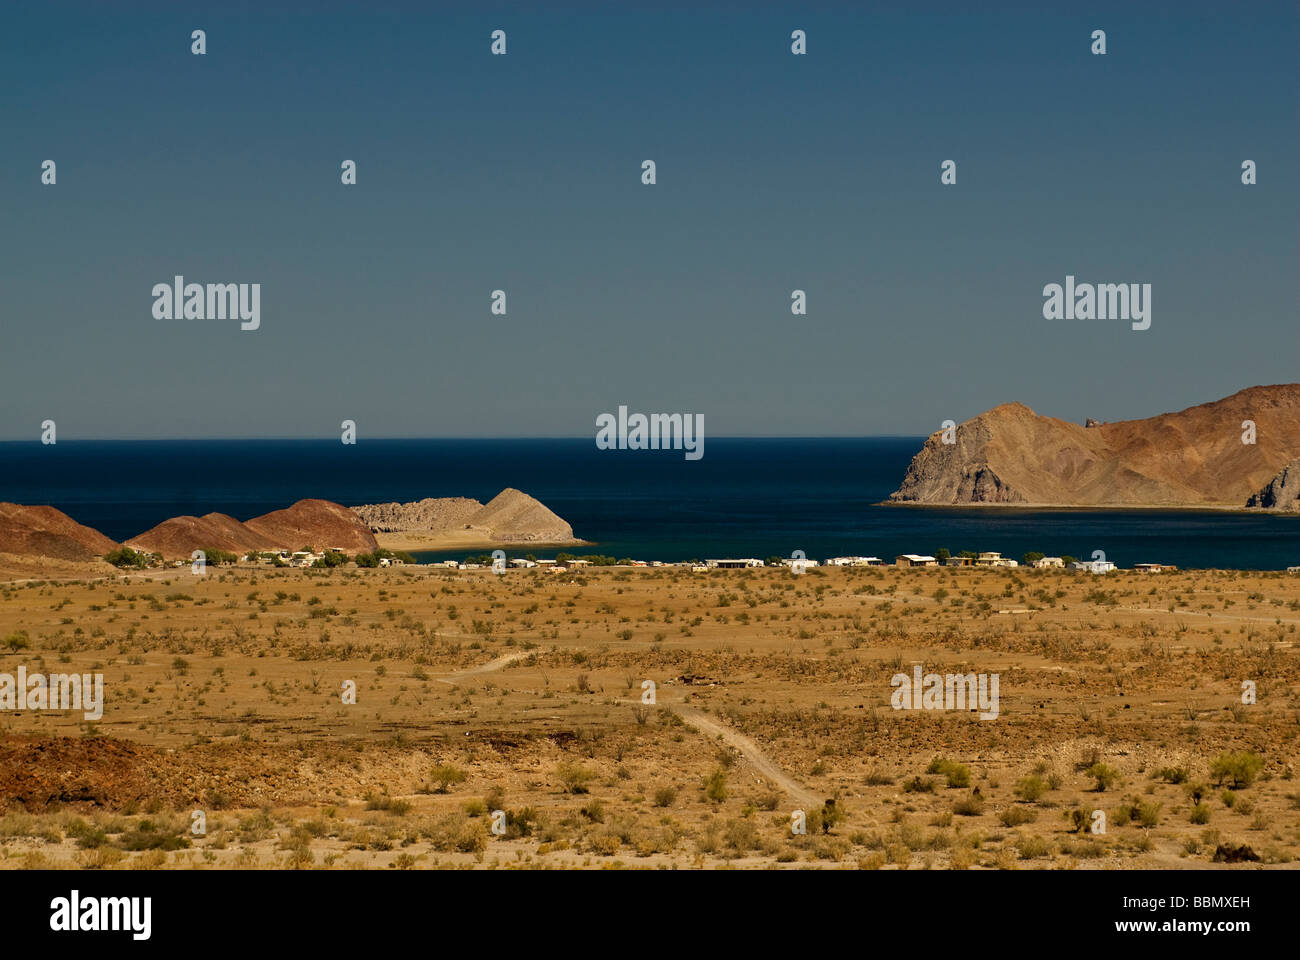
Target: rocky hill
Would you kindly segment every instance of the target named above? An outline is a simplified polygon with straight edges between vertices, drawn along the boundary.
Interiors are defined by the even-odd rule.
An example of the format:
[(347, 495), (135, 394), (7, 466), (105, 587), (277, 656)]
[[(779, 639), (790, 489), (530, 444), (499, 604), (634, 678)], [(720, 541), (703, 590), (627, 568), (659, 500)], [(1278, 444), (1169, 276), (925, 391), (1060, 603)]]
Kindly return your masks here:
[(171, 518), (126, 542), (132, 549), (161, 554), (166, 557), (186, 557), (195, 549), (217, 549), (241, 553), (251, 550), (273, 549), (276, 545), (248, 528), (245, 524), (225, 514), (210, 513), (201, 517), (181, 516)]
[(186, 516), (172, 518), (127, 541), (127, 545), (135, 549), (160, 553), (167, 558), (188, 558), (195, 549), (218, 549), (239, 553), (255, 550), (287, 549), (296, 550), (308, 545), (319, 550), (339, 546), (348, 552), (373, 551), (377, 544), (371, 531), (346, 507), (325, 500), (304, 499), (288, 508), (272, 512), (243, 522), (224, 514), (212, 513), (200, 517)]
[(424, 535), (434, 536), (467, 531), (487, 542), (513, 543), (528, 542), (553, 544), (576, 543), (571, 526), (532, 496), (508, 487), (486, 504), (467, 498), (429, 498), (407, 503), (385, 503), (352, 507), (354, 513), (376, 533)]
[[(1081, 425), (1040, 415), (1021, 403), (1003, 404), (958, 425), (953, 444), (944, 444), (942, 431), (929, 437), (890, 499), (891, 503), (1116, 506), (1244, 506), (1280, 478), (1278, 471), (1300, 455), (1300, 383), (1249, 388), (1224, 399), (1141, 420)], [(1244, 421), (1255, 424), (1255, 443), (1243, 443)]]
[(470, 498), (457, 497), (453, 498), (428, 498), (406, 503), (392, 502), (352, 507), (353, 512), (375, 533), (428, 533), (463, 528), (469, 523), (471, 517), (483, 509), (483, 503)]
[(1300, 511), (1300, 457), (1289, 462), (1273, 479), (1270, 483), (1251, 497), (1247, 506), (1282, 511)]
[(91, 528), (78, 523), (62, 512), (50, 506), (27, 506), (5, 502), (0, 504), (0, 552), (22, 556), (41, 556), (64, 560), (89, 560), (115, 549), (118, 545), (106, 536)]
[(368, 527), (348, 508), (333, 502), (317, 499), (305, 499), (297, 502), (290, 507), (253, 518), (245, 523), (249, 529), (288, 549), (295, 550), (308, 545), (321, 549), (337, 546), (350, 553), (356, 551), (374, 551), (377, 547), (377, 542)]

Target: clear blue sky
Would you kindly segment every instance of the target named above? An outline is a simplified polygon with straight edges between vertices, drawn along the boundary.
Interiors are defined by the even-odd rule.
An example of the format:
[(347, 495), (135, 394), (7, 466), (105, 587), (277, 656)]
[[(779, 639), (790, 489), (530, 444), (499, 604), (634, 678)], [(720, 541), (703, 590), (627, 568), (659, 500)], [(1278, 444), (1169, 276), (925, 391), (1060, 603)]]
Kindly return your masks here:
[[(334, 436), (342, 418), (356, 419), (361, 436), (594, 436), (596, 414), (617, 410), (703, 413), (708, 436), (923, 434), (1009, 399), (1070, 420), (1136, 418), (1220, 397), (1248, 385), (1299, 380), (1297, 12), (1295, 3), (1013, 3), (975, 12), (973, 4), (248, 4), (5, 4), (0, 13), (0, 291), (0, 438), (36, 438), (42, 419), (56, 419), (61, 437)], [(1139, 334), (1122, 321), (1044, 321), (1041, 288), (1070, 274), (1083, 281), (1152, 283), (1153, 327)], [(230, 321), (154, 320), (150, 288), (178, 273), (195, 282), (261, 282), (262, 328), (249, 334)], [(808, 291), (809, 316), (790, 316), (793, 288)], [(508, 56), (488, 54), (494, 28), (508, 31)], [(792, 29), (808, 31), (808, 56), (790, 55)], [(339, 184), (342, 160), (358, 161), (358, 186)], [(1257, 161), (1259, 185), (1240, 185), (1241, 160)], [(489, 315), (494, 288), (508, 292), (508, 316)], [(1107, 30), (1108, 55), (1091, 56), (1089, 34)], [(939, 185), (944, 159), (958, 161), (958, 185)], [(190, 55), (192, 29), (207, 30), (207, 55)], [(640, 184), (642, 160), (657, 161), (658, 185)], [(57, 161), (58, 185), (40, 185), (44, 159)]]

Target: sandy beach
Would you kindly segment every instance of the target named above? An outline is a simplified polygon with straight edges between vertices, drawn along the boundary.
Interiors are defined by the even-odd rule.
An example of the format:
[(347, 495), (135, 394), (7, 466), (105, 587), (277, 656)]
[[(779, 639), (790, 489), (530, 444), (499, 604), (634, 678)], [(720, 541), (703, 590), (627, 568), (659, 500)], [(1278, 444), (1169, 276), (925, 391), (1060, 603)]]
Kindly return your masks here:
[(505, 549), (512, 555), (523, 555), (530, 552), (551, 553), (560, 548), (592, 546), (591, 542), (578, 539), (556, 542), (507, 541), (491, 539), (481, 531), (471, 530), (461, 530), (431, 534), (409, 533), (375, 533), (375, 538), (381, 548), (412, 553), (426, 551), (490, 551), (494, 549)]

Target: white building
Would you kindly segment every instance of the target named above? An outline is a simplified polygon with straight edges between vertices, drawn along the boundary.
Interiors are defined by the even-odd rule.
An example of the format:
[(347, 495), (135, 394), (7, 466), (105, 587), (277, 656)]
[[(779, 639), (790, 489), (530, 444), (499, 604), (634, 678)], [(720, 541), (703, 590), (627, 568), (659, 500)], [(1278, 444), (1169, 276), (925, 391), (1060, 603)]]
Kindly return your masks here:
[[(801, 564), (805, 568), (817, 567), (821, 565), (818, 561), (811, 559), (803, 559), (785, 558), (780, 560), (780, 565), (786, 567), (792, 567), (797, 562)], [(825, 565), (830, 565), (828, 560)]]
[[(739, 569), (764, 566), (764, 561), (752, 558), (744, 558), (740, 559), (705, 559), (705, 568), (716, 569)], [(808, 561), (809, 565), (815, 565), (815, 561)]]
[(841, 557), (831, 558), (825, 561), (825, 566), (880, 566), (884, 564), (880, 558), (874, 557), (849, 556), (847, 557)]
[(1036, 560), (1032, 561), (1032, 566), (1039, 569), (1056, 568), (1064, 568), (1064, 560), (1060, 557), (1043, 557)]
[(1112, 562), (1101, 560), (1091, 560), (1089, 561), (1074, 561), (1069, 568), (1076, 571), (1081, 571), (1096, 574), (1102, 574), (1114, 571), (1117, 566)]
[(937, 566), (938, 563), (935, 557), (926, 555), (904, 554), (895, 557), (895, 566), (902, 567), (920, 567)]

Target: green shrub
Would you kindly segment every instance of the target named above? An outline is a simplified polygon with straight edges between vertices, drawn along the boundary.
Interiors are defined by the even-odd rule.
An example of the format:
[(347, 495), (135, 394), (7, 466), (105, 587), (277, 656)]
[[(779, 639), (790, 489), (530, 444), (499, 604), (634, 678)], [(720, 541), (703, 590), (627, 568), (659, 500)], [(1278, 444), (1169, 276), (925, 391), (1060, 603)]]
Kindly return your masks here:
[(653, 797), (654, 806), (663, 808), (670, 807), (675, 801), (677, 793), (676, 789), (670, 786), (656, 788)]
[(1099, 792), (1103, 792), (1112, 787), (1120, 778), (1119, 771), (1103, 762), (1096, 762), (1086, 770), (1086, 775), (1092, 777), (1096, 782), (1095, 789)]
[(721, 803), (727, 798), (726, 771), (720, 767), (713, 771), (705, 781), (704, 788), (706, 797), (714, 803)]
[(438, 785), (433, 792), (441, 794), (447, 793), (451, 786), (464, 782), (468, 777), (464, 770), (448, 764), (439, 764), (432, 768), (430, 776)]
[(926, 770), (927, 774), (939, 774), (945, 776), (949, 788), (967, 788), (970, 784), (970, 770), (967, 766), (937, 755)]
[(1027, 802), (1037, 802), (1048, 789), (1048, 783), (1036, 775), (1029, 775), (1018, 781), (1014, 789), (1016, 795)]
[(1017, 806), (1010, 806), (1002, 811), (999, 816), (1000, 822), (1008, 828), (1019, 826), (1036, 820), (1037, 816), (1036, 812), (1028, 808)]
[(1251, 752), (1224, 752), (1214, 759), (1210, 766), (1211, 774), (1220, 785), (1226, 780), (1231, 781), (1231, 786), (1235, 789), (1251, 785), (1262, 770), (1264, 765), (1263, 758)]
[(1136, 812), (1141, 827), (1147, 829), (1153, 828), (1158, 824), (1161, 804), (1153, 801), (1148, 802), (1141, 802), (1137, 805)]
[(148, 555), (124, 546), (108, 552), (102, 557), (105, 561), (119, 568), (125, 568), (129, 567), (143, 569), (148, 565)]
[(576, 795), (588, 793), (587, 783), (594, 779), (595, 774), (577, 764), (561, 763), (557, 768), (557, 773), (564, 785), (565, 792)]

